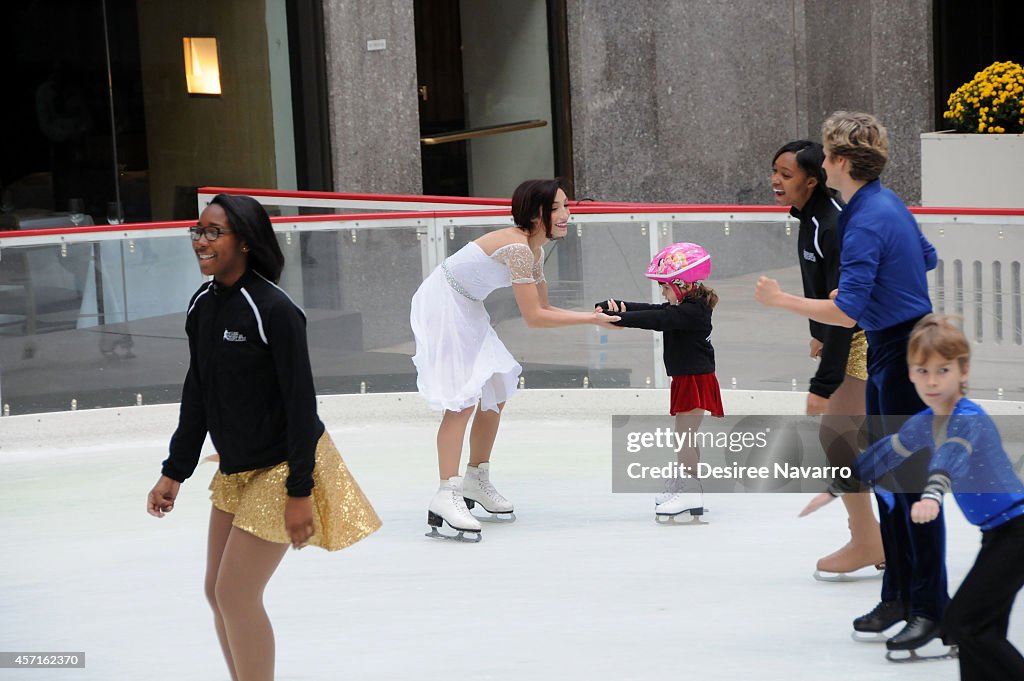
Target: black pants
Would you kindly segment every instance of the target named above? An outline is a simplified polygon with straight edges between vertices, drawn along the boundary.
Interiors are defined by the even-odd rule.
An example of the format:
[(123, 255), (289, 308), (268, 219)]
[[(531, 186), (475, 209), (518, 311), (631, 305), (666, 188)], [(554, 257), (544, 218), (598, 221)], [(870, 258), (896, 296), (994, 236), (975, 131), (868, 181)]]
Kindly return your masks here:
[[(886, 558), (886, 568), (883, 578), (881, 597), (884, 601), (901, 601), (909, 605), (910, 613), (938, 621), (948, 600), (945, 560), (945, 527), (943, 514), (930, 523), (913, 523), (910, 517), (911, 505), (918, 500), (926, 482), (931, 452), (923, 451), (912, 457), (895, 472), (897, 488), (911, 491), (895, 494), (895, 506), (891, 509), (879, 498), (880, 529)], [(926, 408), (909, 379), (906, 351), (909, 334), (918, 319), (913, 319), (883, 330), (868, 332), (868, 379), (866, 387), (866, 410), (870, 441), (895, 433), (909, 417)]]
[(1024, 515), (982, 533), (981, 548), (974, 564), (946, 609), (943, 621), (944, 630), (960, 647), (959, 658), (961, 681), (1024, 681), (1024, 658), (1007, 639), (1010, 612), (1016, 595), (1024, 584)]
[(914, 523), (910, 516), (911, 506), (922, 497), (919, 493), (896, 493), (895, 506), (891, 511), (880, 498), (878, 502), (881, 533), (887, 566), (883, 575), (881, 599), (887, 601), (901, 601), (908, 604), (910, 614), (924, 617), (934, 621), (940, 620), (947, 603), (947, 576), (945, 566), (945, 532), (944, 515), (941, 510), (937, 518), (929, 523)]

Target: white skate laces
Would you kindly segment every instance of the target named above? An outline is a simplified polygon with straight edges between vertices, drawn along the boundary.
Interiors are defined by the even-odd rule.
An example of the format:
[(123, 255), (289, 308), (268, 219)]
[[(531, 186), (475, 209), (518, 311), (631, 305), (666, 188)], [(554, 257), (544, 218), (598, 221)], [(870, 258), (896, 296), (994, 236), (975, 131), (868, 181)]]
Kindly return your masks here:
[(492, 522), (510, 522), (515, 520), (513, 504), (497, 491), (489, 479), (489, 463), (483, 463), (478, 466), (467, 466), (465, 478), (462, 483), (462, 494), (465, 499), (466, 506), (471, 510), (477, 503), (491, 515), (481, 519)]
[(666, 502), (675, 494), (683, 490), (683, 480), (680, 478), (671, 478), (666, 482), (665, 491), (656, 495), (654, 502), (656, 506)]

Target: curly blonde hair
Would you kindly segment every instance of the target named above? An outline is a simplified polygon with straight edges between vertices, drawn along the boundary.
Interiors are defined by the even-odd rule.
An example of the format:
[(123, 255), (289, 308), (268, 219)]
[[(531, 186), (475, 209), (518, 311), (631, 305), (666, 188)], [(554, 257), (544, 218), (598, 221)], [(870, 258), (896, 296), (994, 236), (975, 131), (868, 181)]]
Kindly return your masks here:
[(886, 128), (871, 114), (859, 112), (835, 111), (822, 125), (822, 143), (829, 154), (844, 157), (850, 162), (850, 177), (855, 180), (872, 181), (879, 177), (888, 159), (888, 134)]

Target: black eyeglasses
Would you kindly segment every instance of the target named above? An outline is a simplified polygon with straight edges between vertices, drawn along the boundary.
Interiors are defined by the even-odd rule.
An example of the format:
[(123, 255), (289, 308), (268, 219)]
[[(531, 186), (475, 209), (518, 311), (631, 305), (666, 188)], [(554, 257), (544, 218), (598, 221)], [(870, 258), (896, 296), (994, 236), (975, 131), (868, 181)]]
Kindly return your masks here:
[(234, 230), (225, 229), (214, 226), (204, 227), (198, 226), (189, 227), (188, 230), (192, 241), (198, 241), (201, 237), (205, 237), (207, 241), (211, 242), (215, 241), (223, 234), (232, 232)]

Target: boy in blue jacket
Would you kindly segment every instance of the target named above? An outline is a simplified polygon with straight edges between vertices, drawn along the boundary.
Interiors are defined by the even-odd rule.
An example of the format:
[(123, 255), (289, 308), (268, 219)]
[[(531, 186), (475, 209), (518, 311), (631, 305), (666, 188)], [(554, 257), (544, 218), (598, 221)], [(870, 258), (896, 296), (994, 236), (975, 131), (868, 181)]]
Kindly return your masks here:
[[(1024, 486), (1017, 468), (1007, 455), (994, 422), (979, 405), (965, 398), (971, 349), (965, 336), (947, 317), (930, 314), (917, 323), (911, 335), (907, 353), (911, 381), (928, 408), (908, 420), (898, 433), (875, 443), (856, 460), (855, 475), (862, 480), (875, 481), (904, 462), (911, 453), (926, 447), (932, 452), (928, 480), (920, 499), (910, 507), (913, 523), (932, 523), (939, 515), (945, 493), (951, 491), (966, 518), (982, 530), (982, 546), (974, 564), (946, 608), (941, 623), (947, 637), (960, 646), (959, 661), (962, 681), (1024, 679), (1024, 658), (1007, 639), (1010, 612), (1017, 593), (1024, 584)], [(852, 485), (840, 483), (814, 499), (801, 515), (812, 512)]]

